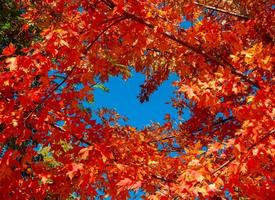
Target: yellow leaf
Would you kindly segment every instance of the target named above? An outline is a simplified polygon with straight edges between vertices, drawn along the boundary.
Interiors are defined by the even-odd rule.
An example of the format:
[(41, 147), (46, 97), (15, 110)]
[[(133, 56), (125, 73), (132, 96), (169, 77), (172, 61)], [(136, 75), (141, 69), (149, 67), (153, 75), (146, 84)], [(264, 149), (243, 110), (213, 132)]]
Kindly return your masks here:
[(63, 149), (64, 152), (66, 152), (72, 149), (73, 149), (72, 145), (65, 141), (62, 140), (61, 139), (59, 143)]
[(215, 186), (216, 184), (217, 188), (219, 188), (224, 185), (224, 183), (222, 179), (218, 177), (216, 181), (215, 182)]
[(149, 160), (148, 163), (149, 166), (156, 165), (159, 163), (157, 161)]
[(9, 67), (10, 71), (16, 70), (18, 66), (17, 65), (17, 61), (16, 57), (9, 57), (6, 59), (6, 63), (9, 64), (7, 66)]
[(245, 56), (245, 58), (244, 59), (247, 64), (252, 64), (254, 61), (256, 57), (256, 55), (262, 52), (262, 43), (258, 43), (253, 46), (253, 47), (248, 49), (241, 52), (241, 54)]
[(150, 18), (152, 15), (152, 13), (151, 12), (147, 12), (147, 13), (146, 17)]
[(247, 103), (251, 103), (253, 101), (254, 97), (255, 96), (248, 96), (247, 99)]
[(103, 154), (102, 155), (102, 159), (104, 163), (107, 161), (107, 157)]
[(204, 196), (207, 195), (207, 192), (205, 188), (203, 187), (199, 187), (197, 188), (196, 188), (198, 193), (200, 193)]
[(249, 127), (250, 123), (251, 124), (249, 120), (245, 120), (242, 125), (242, 128), (245, 129), (248, 127)]

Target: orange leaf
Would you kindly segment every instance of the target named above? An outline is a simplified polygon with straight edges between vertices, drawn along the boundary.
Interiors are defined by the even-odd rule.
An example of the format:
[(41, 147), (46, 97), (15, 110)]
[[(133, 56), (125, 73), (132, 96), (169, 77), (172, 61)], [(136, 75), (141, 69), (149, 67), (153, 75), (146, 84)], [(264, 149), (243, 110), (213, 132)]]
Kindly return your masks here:
[(69, 170), (66, 174), (70, 179), (71, 181), (74, 177), (79, 171), (83, 170), (84, 166), (82, 163), (73, 163), (69, 166), (70, 168), (70, 172)]
[(117, 186), (121, 187), (119, 188), (118, 193), (119, 193), (123, 190), (127, 190), (131, 189), (136, 191), (140, 188), (142, 184), (141, 181), (134, 182), (130, 179), (128, 178), (126, 178), (122, 180), (117, 183)]
[(126, 178), (122, 180), (117, 183), (118, 186), (122, 187), (126, 187), (132, 184), (132, 180), (128, 178)]

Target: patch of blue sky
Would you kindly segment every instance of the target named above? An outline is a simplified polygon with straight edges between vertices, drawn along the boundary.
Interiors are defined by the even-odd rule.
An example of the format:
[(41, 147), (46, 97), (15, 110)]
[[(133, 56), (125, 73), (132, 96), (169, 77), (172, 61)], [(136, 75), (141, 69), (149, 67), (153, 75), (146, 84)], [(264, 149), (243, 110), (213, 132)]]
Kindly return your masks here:
[(73, 192), (71, 195), (72, 198), (76, 199), (80, 199), (80, 196), (77, 192)]
[(58, 70), (55, 70), (53, 69), (48, 71), (48, 76), (54, 76), (57, 72), (58, 74)]
[[(224, 197), (228, 200), (232, 200), (232, 198), (231, 194), (227, 189), (224, 193)], [(200, 198), (198, 197), (196, 197), (195, 200), (200, 200)]]
[(48, 75), (49, 77), (53, 76), (61, 78), (65, 78), (66, 77), (66, 73), (63, 72), (63, 73), (58, 70), (54, 69), (52, 69), (48, 71)]
[(104, 200), (102, 199), (106, 200), (110, 200), (113, 199), (109, 196), (101, 195), (103, 196), (100, 195), (98, 195), (93, 198), (90, 199), (93, 200), (91, 199), (98, 200)]
[(84, 86), (82, 83), (78, 83), (74, 85), (75, 92), (76, 91), (78, 92), (85, 87)]
[(164, 145), (160, 143), (157, 144), (157, 149), (160, 151), (164, 149)]
[[(102, 188), (100, 189), (96, 189), (97, 195), (95, 198), (95, 200), (99, 200), (103, 198), (101, 197), (105, 195), (104, 189)], [(105, 198), (104, 197), (104, 199), (105, 199)]]
[(207, 146), (203, 146), (202, 149), (202, 151), (207, 152), (208, 150)]
[(189, 20), (187, 20), (185, 16), (182, 18), (182, 20), (179, 25), (179, 27), (185, 30), (186, 30), (193, 26), (200, 21), (202, 21), (203, 17), (201, 16), (194, 20), (194, 22), (192, 22)]
[(164, 2), (160, 2), (162, 3), (158, 3), (160, 4), (156, 7), (159, 9), (161, 9), (165, 7), (166, 5), (166, 3)]
[(182, 23), (181, 21), (179, 25), (180, 27), (181, 28), (182, 28), (186, 30), (190, 27), (192, 26), (192, 25), (191, 21), (187, 20), (184, 18), (183, 19)]
[(140, 189), (136, 191), (132, 190), (130, 190), (129, 192), (130, 198), (129, 196), (128, 200), (140, 200), (145, 199), (142, 197), (146, 194), (145, 193), (142, 189)]
[(83, 13), (84, 11), (84, 7), (80, 6), (77, 8), (77, 10), (78, 12)]
[(168, 155), (166, 156), (173, 158), (179, 157), (181, 154), (178, 152), (170, 152), (166, 154)]
[(232, 198), (231, 194), (227, 189), (224, 194), (226, 198), (226, 199), (231, 200), (232, 200)]
[[(146, 194), (145, 193), (142, 189), (140, 189), (136, 191), (132, 190), (129, 191), (129, 196), (131, 196), (127, 199), (129, 200), (140, 200), (145, 199), (142, 197)], [(97, 192), (97, 196), (93, 199), (98, 200), (102, 200), (102, 199), (106, 200), (110, 200), (113, 199), (109, 196), (106, 196), (105, 191), (104, 193), (104, 189), (97, 189), (96, 192)]]
[(165, 150), (163, 149), (168, 149), (169, 147), (168, 143), (167, 142), (159, 143), (158, 141), (157, 145), (157, 149), (160, 151)]
[(226, 117), (222, 112), (218, 112), (215, 117), (216, 120), (221, 119), (226, 119)]
[(36, 147), (32, 148), (35, 150), (33, 151), (40, 151), (38, 150), (42, 149), (43, 145), (41, 144), (37, 144)]
[(253, 72), (253, 71), (254, 70), (250, 69), (246, 71), (245, 70), (244, 75), (246, 75), (247, 76)]
[(60, 120), (55, 122), (56, 125), (61, 127), (62, 126), (66, 123), (62, 120)]
[[(167, 153), (167, 156), (170, 157), (175, 158), (182, 155), (182, 154), (186, 154), (186, 151), (184, 149), (180, 149), (177, 151), (172, 151)], [(158, 150), (161, 151), (164, 149), (167, 149), (165, 148), (169, 149), (169, 147), (168, 143), (164, 143), (166, 142), (162, 143), (157, 143), (158, 146), (157, 147)], [(177, 144), (175, 140), (172, 145), (173, 148), (179, 148), (181, 147), (178, 143)]]
[[(63, 89), (67, 86), (67, 83), (64, 82), (63, 84), (59, 86), (59, 87), (56, 91), (56, 93), (61, 94)], [(53, 81), (57, 84), (61, 84), (63, 80), (62, 78), (57, 78)]]
[(222, 148), (224, 149), (219, 149), (217, 152), (220, 157), (226, 150), (226, 148)]
[(173, 144), (172, 144), (174, 148), (180, 148), (181, 146), (177, 143), (175, 139), (174, 138)]
[[(54, 83), (59, 84), (65, 79), (66, 75), (65, 73), (61, 73), (57, 70), (51, 69), (53, 70), (49, 70), (48, 72), (48, 76), (51, 77), (55, 77), (55, 79), (53, 81)], [(66, 81), (65, 83), (64, 83), (58, 88), (59, 89), (55, 91), (60, 94), (62, 91), (67, 85)]]
[(1, 149), (0, 154), (0, 158), (2, 158), (5, 154), (8, 149), (9, 148), (7, 144), (5, 144)]
[[(157, 122), (161, 124), (165, 122), (164, 118), (165, 114), (169, 113), (174, 120), (177, 121), (178, 115), (176, 109), (167, 103), (173, 95), (173, 91), (176, 89), (172, 85), (173, 82), (179, 78), (175, 75), (171, 75), (168, 80), (163, 83), (150, 97), (149, 101), (144, 103), (140, 103), (137, 97), (140, 91), (140, 86), (144, 81), (144, 75), (139, 73), (133, 72), (131, 77), (127, 81), (122, 79), (122, 77), (111, 77), (109, 81), (105, 85), (109, 90), (109, 92), (106, 92), (100, 89), (95, 89), (94, 93), (94, 97), (95, 101), (93, 103), (83, 102), (83, 106), (86, 108), (90, 108), (92, 111), (102, 108), (114, 108), (120, 115), (125, 116), (129, 119), (127, 124), (134, 126), (138, 128), (143, 128), (143, 127), (152, 123)], [(186, 109), (182, 117), (184, 120), (188, 120), (191, 115), (190, 111)]]

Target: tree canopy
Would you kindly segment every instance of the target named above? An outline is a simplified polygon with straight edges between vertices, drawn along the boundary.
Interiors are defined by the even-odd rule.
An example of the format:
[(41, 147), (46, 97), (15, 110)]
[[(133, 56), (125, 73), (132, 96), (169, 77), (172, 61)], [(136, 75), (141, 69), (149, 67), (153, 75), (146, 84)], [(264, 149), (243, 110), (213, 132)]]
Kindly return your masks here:
[[(275, 112), (274, 83), (274, 2), (270, 0), (188, 0), (182, 1), (164, 0), (23, 0), (9, 1), (1, 0), (0, 29), (1, 46), (0, 65), (0, 146), (1, 150), (0, 167), (0, 199), (63, 199), (76, 198), (87, 199), (96, 197), (98, 189), (102, 189), (104, 194), (102, 198), (127, 199), (130, 190), (143, 189), (146, 199), (224, 199), (226, 192), (234, 199), (274, 199), (275, 164), (274, 116)], [(187, 121), (175, 125), (168, 112), (164, 125), (154, 123), (140, 130), (128, 125), (123, 126), (118, 123), (120, 115), (112, 110), (104, 109), (97, 112), (103, 123), (94, 120), (94, 112), (83, 107), (83, 101), (94, 102), (93, 94), (95, 87), (104, 88), (103, 84), (112, 76), (120, 75), (125, 79), (129, 78), (132, 69), (145, 75), (146, 79), (142, 86), (138, 97), (141, 102), (150, 101), (150, 95), (173, 73), (179, 78), (173, 83), (177, 90), (171, 104), (177, 109), (180, 117), (185, 108), (189, 108), (193, 116)], [(192, 25), (187, 29), (180, 24), (187, 22)], [(175, 158), (168, 155), (172, 152), (177, 152)]]

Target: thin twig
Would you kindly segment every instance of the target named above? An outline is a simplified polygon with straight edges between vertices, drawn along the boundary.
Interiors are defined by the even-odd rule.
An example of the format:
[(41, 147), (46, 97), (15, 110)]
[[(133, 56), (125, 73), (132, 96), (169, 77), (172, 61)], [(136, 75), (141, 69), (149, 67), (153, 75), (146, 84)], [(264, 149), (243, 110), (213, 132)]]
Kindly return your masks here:
[[(272, 130), (272, 131), (263, 136), (263, 137), (256, 142), (248, 148), (247, 147), (247, 151), (249, 151), (255, 147), (270, 136), (274, 133), (275, 133), (275, 130)], [(226, 167), (238, 157), (234, 156), (220, 166), (211, 172), (211, 174), (214, 174)], [(240, 154), (244, 154), (243, 152)]]
[(123, 16), (120, 17), (120, 18), (116, 20), (101, 31), (96, 37), (86, 48), (84, 52), (84, 54), (86, 54), (98, 39), (110, 28), (116, 24), (120, 22), (126, 18)]
[[(72, 73), (76, 67), (76, 65), (75, 64), (67, 74), (65, 78), (57, 85), (45, 96), (43, 100), (42, 100), (36, 105), (34, 109), (32, 109), (28, 115), (24, 118), (24, 124), (26, 127), (26, 122), (29, 118), (37, 109), (43, 105), (50, 96), (64, 84)], [(121, 18), (117, 20), (108, 26), (102, 31), (98, 34), (96, 38), (87, 46), (83, 53), (83, 54), (87, 54), (87, 53), (89, 50), (93, 45), (100, 37), (101, 36), (111, 27), (124, 19), (125, 19), (125, 17), (121, 17)]]
[[(77, 136), (72, 133), (72, 136), (78, 140), (79, 141), (89, 146), (91, 146), (91, 142), (88, 141), (82, 138), (78, 138)], [(64, 128), (52, 123), (50, 125), (54, 128), (55, 128), (62, 132), (66, 132), (66, 128), (65, 130)]]
[[(155, 143), (161, 141), (167, 140), (169, 139), (173, 139), (178, 137), (180, 136), (169, 136), (162, 138), (158, 140), (149, 141), (148, 143), (150, 144), (151, 143)], [(214, 127), (220, 124), (222, 124), (230, 120), (234, 119), (234, 117), (231, 117), (224, 119), (220, 121), (218, 121), (214, 123), (213, 124)], [(197, 133), (203, 130), (203, 128), (200, 128), (196, 130), (192, 133)]]
[[(203, 56), (214, 63), (224, 67), (228, 67), (231, 69), (231, 73), (241, 77), (241, 79), (259, 89), (260, 89), (260, 86), (255, 82), (249, 79), (248, 77), (237, 71), (235, 67), (231, 64), (229, 65), (224, 63), (217, 59), (213, 56), (198, 48), (189, 43), (178, 38), (170, 33), (166, 31), (160, 33), (167, 38), (174, 41), (179, 44), (193, 51), (194, 52)], [(126, 11), (123, 12), (125, 13), (123, 13), (125, 17), (131, 19), (144, 25), (152, 29), (153, 29), (156, 27), (148, 22), (147, 22), (142, 18), (130, 13)], [(113, 9), (116, 5), (110, 0), (104, 0), (103, 2), (108, 6)], [(108, 3), (105, 2), (107, 1)]]
[(26, 122), (31, 115), (40, 107), (46, 102), (51, 95), (63, 85), (72, 73), (74, 70), (76, 66), (72, 67), (70, 71), (67, 74), (65, 78), (50, 91), (35, 107), (35, 108), (31, 110), (29, 114), (24, 118), (24, 124), (26, 127)]

